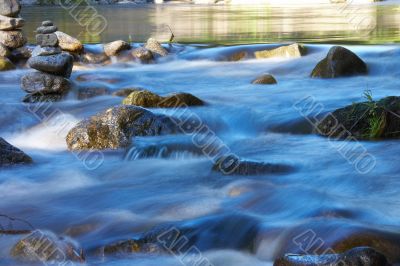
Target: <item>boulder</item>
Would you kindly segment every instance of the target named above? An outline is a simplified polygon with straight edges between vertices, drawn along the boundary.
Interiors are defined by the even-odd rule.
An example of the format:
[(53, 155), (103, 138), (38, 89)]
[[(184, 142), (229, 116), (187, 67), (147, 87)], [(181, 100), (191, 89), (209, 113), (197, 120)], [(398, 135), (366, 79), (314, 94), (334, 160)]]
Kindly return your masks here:
[(300, 57), (306, 54), (307, 50), (306, 49), (303, 45), (296, 43), (290, 45), (278, 47), (278, 48), (260, 51), (256, 51), (254, 56), (258, 59), (270, 58), (274, 57), (278, 57), (295, 58)]
[(331, 78), (342, 77), (367, 74), (367, 66), (364, 61), (351, 51), (343, 47), (339, 46), (333, 46), (329, 51), (326, 57), (316, 65), (311, 74), (311, 77), (316, 78)]
[(242, 160), (237, 157), (233, 156), (225, 156), (227, 157), (222, 157), (216, 160), (215, 164), (213, 166), (212, 170), (223, 173), (225, 175), (239, 175), (246, 176), (255, 175), (278, 174), (287, 173), (292, 171), (292, 167), (287, 165), (279, 164), (266, 163), (262, 162)]
[(82, 62), (88, 64), (107, 64), (111, 63), (111, 61), (109, 57), (104, 53), (97, 54), (93, 53), (85, 52), (82, 57)]
[(400, 97), (394, 96), (390, 96), (377, 101), (370, 100), (365, 102), (357, 103), (338, 109), (324, 117), (316, 126), (317, 133), (326, 136), (342, 139), (352, 137), (358, 139), (381, 139), (400, 138)]
[(133, 105), (145, 107), (150, 108), (171, 108), (189, 106), (200, 106), (204, 105), (204, 102), (198, 98), (190, 94), (186, 93), (179, 93), (171, 95), (166, 97), (162, 97), (149, 91), (145, 90), (135, 91), (131, 93), (128, 97), (123, 100), (123, 104), (128, 105)]
[(138, 48), (134, 49), (131, 53), (133, 57), (139, 60), (143, 63), (148, 63), (152, 61), (154, 59), (153, 54), (151, 51), (143, 47)]
[(18, 48), (12, 50), (11, 53), (11, 57), (13, 61), (27, 60), (28, 59), (32, 56), (32, 48), (25, 46)]
[(135, 136), (151, 136), (176, 133), (179, 131), (177, 127), (170, 118), (162, 115), (156, 115), (142, 108), (134, 106), (116, 106), (94, 116), (84, 120), (77, 124), (68, 134), (66, 140), (69, 150), (90, 150), (115, 149), (129, 146), (131, 142), (131, 138)]
[(6, 71), (15, 69), (15, 67), (13, 63), (8, 59), (4, 57), (0, 57), (0, 71)]
[(10, 50), (7, 47), (0, 43), (0, 57), (9, 57), (11, 54)]
[(60, 76), (57, 76), (45, 73), (38, 72), (34, 72), (26, 75), (22, 77), (21, 81), (21, 85), (22, 89), (28, 93), (35, 94), (63, 94), (69, 91), (71, 87), (70, 83), (67, 79)]
[(59, 41), (56, 34), (52, 33), (48, 34), (37, 34), (36, 37), (36, 44), (42, 47), (48, 46), (53, 47), (57, 47), (59, 43)]
[(266, 85), (277, 84), (277, 82), (275, 78), (271, 75), (269, 74), (265, 74), (258, 77), (254, 80), (253, 79), (252, 84), (259, 84)]
[(0, 30), (14, 30), (20, 28), (24, 26), (25, 22), (22, 18), (14, 18), (0, 15)]
[(0, 3), (0, 15), (4, 16), (13, 17), (14, 17), (18, 15), (21, 9), (21, 6), (18, 0), (1, 0)]
[(113, 96), (122, 97), (128, 97), (132, 92), (136, 92), (146, 90), (142, 88), (126, 88), (124, 89), (120, 89), (112, 93)]
[(11, 49), (13, 49), (21, 47), (25, 45), (27, 41), (22, 32), (23, 31), (18, 30), (14, 30), (12, 31), (0, 31), (0, 43), (1, 43), (5, 46)]
[(358, 247), (341, 254), (310, 255), (300, 255), (288, 254), (278, 259), (274, 262), (274, 266), (390, 266), (390, 264), (384, 256), (373, 249), (368, 247)]
[(104, 51), (107, 56), (109, 56), (109, 57), (118, 55), (121, 51), (128, 50), (131, 48), (130, 44), (124, 41), (120, 40), (118, 40), (104, 45)]
[(67, 261), (78, 262), (83, 262), (85, 261), (83, 253), (73, 242), (63, 237), (57, 236), (50, 232), (36, 230), (17, 242), (11, 250), (11, 256), (15, 259), (26, 262), (37, 262), (44, 263), (49, 261), (54, 262), (66, 263)]
[(83, 52), (84, 48), (84, 47), (81, 42), (77, 39), (67, 34), (60, 31), (56, 31), (55, 33), (57, 36), (59, 42), (59, 46), (60, 46), (62, 50), (79, 54)]
[(44, 72), (69, 78), (71, 74), (73, 66), (73, 58), (70, 54), (66, 53), (62, 53), (60, 54), (44, 56), (39, 56), (31, 57), (28, 61), (28, 65), (32, 68)]
[(145, 90), (140, 90), (142, 91), (135, 91), (131, 93), (128, 97), (124, 99), (122, 103), (125, 105), (134, 105), (148, 108), (151, 107), (157, 107), (159, 103), (162, 99), (162, 97), (149, 91)]
[(0, 167), (3, 167), (18, 164), (28, 164), (33, 162), (31, 157), (30, 157), (24, 153), (24, 152), (13, 146), (2, 138), (0, 138)]
[(162, 57), (168, 55), (168, 51), (163, 47), (162, 46), (157, 40), (153, 38), (149, 38), (145, 46), (145, 48), (152, 52), (152, 53)]
[(43, 47), (39, 46), (36, 46), (32, 52), (31, 56), (33, 57), (40, 56), (53, 55), (62, 53), (62, 51), (60, 47), (46, 47), (48, 46)]

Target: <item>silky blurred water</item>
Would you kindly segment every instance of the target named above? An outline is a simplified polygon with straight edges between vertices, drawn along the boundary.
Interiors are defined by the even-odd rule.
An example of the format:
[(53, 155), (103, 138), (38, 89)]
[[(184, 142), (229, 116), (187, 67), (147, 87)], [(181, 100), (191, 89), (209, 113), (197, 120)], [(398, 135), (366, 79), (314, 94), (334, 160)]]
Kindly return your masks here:
[[(286, 252), (300, 252), (291, 239), (306, 230), (314, 230), (327, 246), (350, 233), (366, 230), (378, 230), (391, 234), (399, 230), (400, 217), (398, 140), (361, 142), (362, 146), (375, 158), (376, 164), (372, 171), (362, 174), (338, 152), (337, 146), (343, 141), (332, 142), (325, 138), (312, 134), (291, 134), (277, 128), (303, 118), (295, 106), (298, 101), (310, 96), (323, 107), (324, 112), (362, 100), (364, 91), (370, 89), (375, 99), (391, 95), (399, 95), (400, 47), (395, 45), (346, 46), (361, 57), (369, 66), (369, 76), (323, 80), (309, 78), (310, 71), (326, 54), (331, 45), (307, 44), (308, 55), (295, 59), (252, 59), (236, 62), (217, 61), (224, 55), (241, 50), (251, 51), (270, 47), (266, 45), (251, 45), (224, 47), (210, 47), (199, 45), (175, 45), (180, 52), (155, 64), (119, 63), (104, 67), (98, 66), (73, 72), (72, 79), (76, 87), (64, 101), (47, 105), (26, 105), (20, 102), (25, 93), (19, 88), (19, 78), (28, 71), (22, 70), (0, 73), (1, 111), (0, 135), (33, 157), (34, 165), (2, 169), (0, 173), (0, 213), (27, 220), (36, 228), (50, 230), (59, 234), (74, 232), (73, 237), (86, 250), (93, 250), (104, 244), (137, 236), (156, 225), (188, 223), (199, 225), (198, 245), (213, 265), (270, 265), (276, 257)], [(82, 119), (122, 102), (122, 98), (108, 95), (77, 101), (77, 88), (87, 86), (107, 87), (111, 92), (122, 88), (143, 87), (161, 95), (182, 91), (191, 93), (207, 102), (205, 107), (190, 108), (190, 112), (199, 116), (235, 154), (243, 158), (290, 165), (295, 171), (284, 175), (227, 176), (211, 171), (212, 162), (200, 154), (179, 152), (168, 158), (153, 157), (136, 160), (125, 160), (126, 149), (102, 153), (104, 160), (94, 165), (83, 155), (67, 151), (65, 137), (69, 129)], [(260, 228), (256, 238), (256, 251), (251, 254), (227, 248), (244, 232), (240, 224), (235, 232), (219, 229), (216, 233), (207, 232), (212, 224), (220, 221), (227, 226), (235, 223), (237, 215), (246, 217)], [(106, 258), (88, 257), (88, 265), (179, 265), (176, 257), (144, 254), (118, 258)], [(135, 138), (137, 147), (162, 146), (168, 143), (190, 143), (191, 136), (178, 135), (174, 136)], [(273, 74), (279, 82), (274, 87), (249, 84), (256, 76), (267, 72)], [(171, 114), (171, 110), (152, 109), (157, 113)], [(347, 144), (354, 148), (361, 143), (354, 142)], [(4, 253), (11, 247), (4, 241)], [(82, 75), (93, 80), (82, 82)], [(70, 231), (78, 226), (88, 229)]]

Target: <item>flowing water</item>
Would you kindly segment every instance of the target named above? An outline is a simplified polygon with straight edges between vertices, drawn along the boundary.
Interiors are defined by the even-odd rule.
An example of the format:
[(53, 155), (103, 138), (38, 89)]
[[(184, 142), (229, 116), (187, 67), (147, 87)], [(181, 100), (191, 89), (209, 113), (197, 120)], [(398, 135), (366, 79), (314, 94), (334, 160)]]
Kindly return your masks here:
[[(364, 91), (370, 89), (375, 99), (391, 95), (399, 95), (400, 48), (397, 44), (374, 45), (346, 45), (369, 65), (369, 76), (321, 80), (308, 78), (311, 70), (327, 53), (331, 44), (307, 44), (308, 55), (294, 59), (250, 59), (237, 62), (227, 62), (219, 60), (225, 55), (244, 50), (249, 52), (270, 47), (266, 44), (223, 46), (191, 44), (174, 44), (175, 54), (155, 64), (143, 65), (129, 62), (74, 70), (71, 78), (76, 86), (65, 101), (44, 105), (27, 105), (20, 102), (25, 93), (20, 89), (19, 78), (29, 70), (17, 70), (0, 74), (1, 106), (0, 135), (33, 157), (34, 165), (0, 169), (0, 213), (28, 221), (34, 227), (72, 236), (88, 253), (88, 265), (186, 265), (196, 265), (189, 257), (151, 254), (136, 254), (128, 256), (99, 258), (90, 252), (105, 244), (136, 237), (157, 225), (170, 224), (195, 227), (197, 231), (195, 245), (213, 265), (272, 265), (274, 258), (287, 252), (304, 253), (298, 239), (312, 231), (315, 239), (320, 239), (324, 242), (318, 253), (352, 234), (371, 232), (392, 237), (399, 244), (400, 215), (399, 180), (400, 162), (398, 140), (354, 142), (333, 141), (315, 134), (301, 134), (301, 129), (308, 126), (295, 124), (303, 119), (302, 112), (312, 116), (317, 110), (304, 109), (304, 98), (312, 99), (322, 113), (362, 100)], [(206, 106), (189, 109), (187, 114), (196, 115), (239, 157), (264, 162), (290, 165), (294, 171), (281, 175), (227, 176), (211, 170), (213, 163), (204, 154), (192, 148), (192, 135), (134, 138), (134, 149), (102, 152), (93, 157), (68, 151), (65, 142), (66, 133), (80, 120), (122, 102), (122, 98), (106, 95), (83, 100), (77, 100), (78, 88), (89, 87), (104, 87), (112, 91), (123, 88), (142, 87), (161, 95), (182, 91), (191, 93), (207, 102)], [(276, 86), (262, 86), (249, 84), (255, 77), (266, 72), (273, 74), (279, 82)], [(354, 162), (354, 156), (359, 156), (360, 146), (374, 159), (363, 166)], [(214, 32), (209, 32), (208, 39), (225, 40), (243, 33), (240, 29), (233, 33), (227, 30), (214, 39)], [(119, 37), (121, 29), (104, 34), (103, 38), (108, 40)], [(1, 255), (5, 258), (10, 246), (10, 241), (2, 241)], [(178, 116), (173, 110), (152, 109), (153, 112)], [(194, 41), (202, 42), (198, 31), (193, 30)], [(262, 40), (246, 35), (241, 41)], [(154, 16), (154, 11), (164, 7), (150, 8), (148, 17)], [(87, 49), (98, 50), (98, 45), (87, 45)], [(343, 154), (342, 145), (346, 145), (349, 153)], [(66, 30), (71, 22), (68, 18), (64, 24)], [(145, 152), (146, 147), (153, 147), (154, 152)], [(180, 148), (165, 153), (171, 146)], [(216, 7), (215, 13), (228, 8)], [(299, 32), (299, 40), (308, 39)], [(26, 9), (24, 13), (28, 15), (33, 9)], [(389, 18), (387, 24), (396, 23)], [(292, 31), (288, 36), (297, 34)]]

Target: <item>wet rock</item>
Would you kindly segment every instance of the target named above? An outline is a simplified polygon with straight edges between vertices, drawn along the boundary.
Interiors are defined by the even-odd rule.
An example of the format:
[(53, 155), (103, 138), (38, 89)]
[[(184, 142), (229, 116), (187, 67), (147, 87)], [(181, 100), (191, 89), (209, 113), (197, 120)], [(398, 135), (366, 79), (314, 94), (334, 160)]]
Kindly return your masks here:
[(108, 88), (102, 87), (86, 87), (84, 88), (79, 88), (78, 90), (78, 94), (77, 96), (78, 100), (84, 100), (99, 96), (108, 95), (110, 94), (110, 90)]
[(366, 247), (358, 247), (350, 250), (342, 254), (311, 255), (298, 255), (288, 254), (283, 257), (276, 260), (273, 266), (390, 266), (390, 264), (385, 257), (385, 256), (375, 251), (374, 249)]
[(2, 138), (0, 136), (0, 167), (3, 167), (18, 164), (27, 164), (32, 163), (32, 158), (25, 154), (24, 152), (13, 146)]
[(107, 56), (114, 56), (118, 55), (121, 51), (128, 50), (131, 48), (130, 44), (124, 41), (120, 40), (118, 40), (104, 45), (104, 51)]
[(326, 136), (343, 139), (351, 137), (357, 139), (377, 139), (400, 138), (400, 97), (394, 96), (390, 96), (377, 101), (370, 101), (359, 103), (355, 103), (346, 107), (338, 109), (328, 115), (318, 123), (316, 129), (319, 134)]
[(71, 85), (69, 81), (62, 77), (40, 72), (34, 72), (26, 75), (22, 77), (21, 81), (21, 85), (22, 89), (28, 93), (35, 94), (39, 93), (44, 94), (63, 94), (70, 90)]
[(81, 262), (85, 261), (83, 253), (77, 246), (67, 239), (54, 235), (53, 233), (36, 230), (19, 241), (11, 250), (11, 256), (18, 260), (29, 262), (48, 262), (48, 261), (65, 263), (66, 261)]
[(162, 97), (156, 94), (146, 90), (136, 91), (131, 93), (128, 97), (123, 100), (123, 104), (128, 105), (133, 105), (145, 107), (149, 108), (153, 107), (154, 108), (171, 108), (189, 106), (200, 106), (204, 105), (204, 102), (198, 98), (190, 94), (186, 93), (179, 93), (171, 95), (166, 97)]
[(81, 42), (77, 39), (67, 34), (60, 31), (55, 32), (55, 33), (57, 36), (59, 42), (59, 46), (60, 46), (62, 50), (79, 54), (83, 52), (84, 48), (84, 47)]
[(32, 52), (32, 57), (38, 56), (42, 56), (51, 55), (60, 54), (62, 51), (60, 47), (46, 47), (36, 46)]
[(246, 252), (254, 253), (256, 249), (256, 239), (260, 228), (258, 220), (250, 216), (234, 214), (211, 216), (174, 224), (167, 224), (158, 226), (143, 234), (136, 239), (132, 239), (111, 244), (102, 248), (105, 255), (110, 255), (132, 253), (161, 253), (166, 254), (177, 253), (181, 254), (191, 250), (195, 247), (203, 251), (221, 249), (227, 249), (238, 250)]
[(80, 82), (102, 82), (110, 84), (113, 84), (121, 82), (121, 80), (118, 76), (114, 75), (102, 74), (98, 74), (87, 73), (79, 75), (76, 79)]
[(111, 63), (111, 61), (110, 59), (106, 54), (102, 53), (98, 54), (85, 52), (82, 59), (83, 63), (92, 64), (107, 64)]
[(162, 57), (168, 55), (168, 51), (163, 47), (162, 46), (157, 40), (153, 38), (149, 38), (145, 46), (145, 48), (152, 52), (152, 53)]
[(303, 45), (296, 43), (290, 45), (279, 47), (275, 49), (271, 49), (262, 51), (259, 51), (255, 52), (255, 57), (258, 59), (270, 58), (275, 57), (280, 57), (293, 58), (300, 57), (306, 54), (307, 50), (306, 49)]
[(0, 15), (0, 30), (14, 30), (20, 28), (24, 26), (25, 22), (22, 18), (16, 18), (4, 16)]
[(148, 108), (151, 107), (157, 107), (159, 103), (162, 99), (162, 97), (156, 94), (146, 90), (141, 90), (143, 91), (136, 91), (131, 93), (128, 97), (124, 99), (122, 103), (125, 105), (134, 105)]
[(139, 60), (143, 63), (148, 63), (152, 61), (154, 59), (153, 54), (151, 51), (143, 47), (141, 47), (133, 50), (131, 54), (132, 54), (133, 57)]
[(27, 41), (22, 32), (23, 31), (18, 30), (14, 30), (12, 31), (0, 31), (0, 43), (1, 43), (5, 46), (11, 49), (13, 49), (21, 47), (25, 45)]
[(239, 61), (245, 59), (247, 56), (248, 58), (248, 53), (245, 51), (238, 51), (240, 52), (236, 52), (228, 56), (228, 61)]
[(17, 16), (19, 13), (21, 9), (21, 8), (20, 4), (18, 0), (4, 0), (0, 1), (0, 15), (11, 17)]
[(216, 162), (213, 166), (212, 170), (220, 172), (226, 175), (241, 175), (246, 176), (255, 175), (278, 174), (287, 173), (293, 170), (291, 166), (280, 164), (275, 164), (253, 161), (248, 161), (240, 159), (234, 156), (229, 156), (227, 157), (222, 157), (216, 160)]
[(116, 91), (112, 93), (113, 96), (122, 97), (128, 97), (132, 92), (136, 92), (146, 90), (142, 88), (124, 88), (126, 89), (121, 89)]
[(42, 47), (48, 46), (50, 47), (54, 47), (58, 46), (59, 42), (59, 41), (56, 34), (53, 33), (49, 34), (37, 34), (36, 37), (36, 44)]
[(0, 43), (0, 57), (9, 57), (11, 54), (10, 50), (7, 47)]
[(254, 81), (253, 79), (252, 84), (261, 84), (266, 85), (277, 84), (277, 82), (275, 78), (272, 75), (268, 74), (264, 74), (264, 75), (257, 77)]
[(13, 49), (11, 53), (12, 60), (17, 61), (24, 60), (24, 61), (28, 59), (32, 56), (32, 48), (25, 46), (15, 49)]
[(156, 115), (142, 108), (134, 106), (116, 106), (92, 117), (84, 120), (77, 124), (68, 134), (66, 139), (69, 150), (114, 149), (130, 146), (131, 138), (135, 136), (152, 136), (166, 134), (170, 134), (178, 132), (177, 128), (170, 118), (162, 115)]
[(343, 47), (339, 46), (333, 46), (329, 51), (326, 57), (321, 61), (317, 65), (311, 73), (311, 77), (316, 78), (330, 78), (343, 77), (357, 75), (367, 74), (367, 65), (355, 54), (351, 51)]
[(28, 94), (23, 97), (22, 102), (27, 103), (31, 103), (50, 102), (57, 102), (62, 100), (65, 96), (64, 94), (54, 93), (49, 93), (45, 94), (39, 93), (35, 93), (31, 94)]
[(15, 69), (15, 67), (13, 63), (8, 59), (4, 57), (0, 57), (0, 71), (6, 71)]
[(66, 53), (61, 54), (45, 56), (41, 56), (31, 57), (28, 61), (29, 66), (34, 69), (51, 74), (60, 75), (68, 78), (71, 74), (73, 66), (73, 58), (70, 54)]
[(37, 33), (40, 34), (49, 34), (54, 33), (59, 29), (55, 26), (53, 25), (51, 26), (44, 26), (37, 28)]

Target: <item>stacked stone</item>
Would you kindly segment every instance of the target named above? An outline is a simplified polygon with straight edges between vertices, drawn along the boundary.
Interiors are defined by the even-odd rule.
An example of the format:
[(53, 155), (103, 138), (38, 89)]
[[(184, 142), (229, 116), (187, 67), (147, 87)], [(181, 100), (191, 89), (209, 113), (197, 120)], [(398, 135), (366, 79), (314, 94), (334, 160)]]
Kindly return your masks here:
[(73, 66), (73, 57), (68, 53), (63, 52), (59, 46), (59, 42), (56, 34), (57, 28), (51, 21), (44, 21), (37, 31), (36, 39), (37, 45), (33, 51), (32, 56), (28, 61), (28, 65), (38, 71), (25, 75), (22, 79), (22, 89), (30, 94), (23, 100), (27, 102), (38, 101), (52, 101), (60, 99), (70, 88), (70, 83), (68, 79), (71, 74)]
[(21, 7), (18, 0), (0, 0), (0, 58), (3, 58), (3, 60), (9, 60), (5, 58), (10, 56), (12, 50), (24, 46), (27, 41), (23, 34), (21, 29), (24, 25), (25, 22), (22, 18), (18, 17), (21, 9)]

